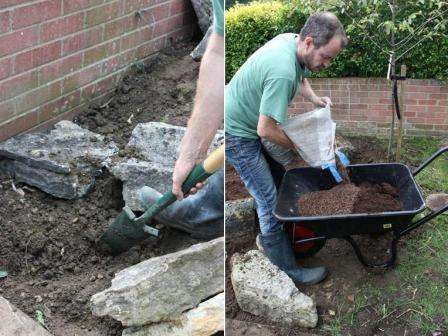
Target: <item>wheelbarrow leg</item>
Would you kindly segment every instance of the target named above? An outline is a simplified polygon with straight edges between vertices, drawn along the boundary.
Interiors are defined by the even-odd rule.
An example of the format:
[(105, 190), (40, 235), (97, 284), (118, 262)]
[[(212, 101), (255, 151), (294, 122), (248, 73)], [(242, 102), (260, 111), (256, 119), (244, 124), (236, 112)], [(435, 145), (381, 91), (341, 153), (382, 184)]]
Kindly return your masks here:
[(349, 242), (352, 246), (359, 260), (364, 266), (368, 268), (379, 269), (383, 269), (391, 267), (393, 267), (395, 264), (397, 252), (397, 245), (399, 237), (398, 236), (394, 234), (390, 249), (391, 253), (390, 257), (386, 262), (377, 264), (367, 262), (362, 253), (358, 245), (351, 236), (345, 236), (344, 239)]

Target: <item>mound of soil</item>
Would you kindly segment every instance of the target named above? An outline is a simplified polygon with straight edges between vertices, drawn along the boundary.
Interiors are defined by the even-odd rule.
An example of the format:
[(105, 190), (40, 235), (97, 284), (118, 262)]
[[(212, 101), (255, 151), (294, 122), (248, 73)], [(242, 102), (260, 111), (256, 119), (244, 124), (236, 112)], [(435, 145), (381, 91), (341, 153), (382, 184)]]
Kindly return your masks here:
[[(17, 184), (26, 192), (24, 197), (13, 191), (10, 176), (0, 176), (0, 266), (9, 272), (8, 276), (0, 280), (0, 294), (34, 319), (37, 309), (44, 313), (46, 326), (54, 336), (121, 336), (121, 324), (109, 318), (96, 318), (90, 313), (89, 302), (92, 295), (110, 286), (110, 282), (116, 272), (146, 259), (178, 251), (199, 242), (182, 232), (165, 228), (159, 238), (150, 238), (117, 257), (113, 257), (98, 246), (98, 239), (121, 210), (123, 203), (121, 182), (106, 173), (97, 180), (94, 190), (84, 198), (70, 201), (54, 198), (36, 189)], [(75, 120), (79, 125), (104, 135), (109, 140), (114, 140), (122, 150), (137, 122), (162, 121), (178, 125), (185, 125), (191, 111), (199, 65), (188, 55), (195, 45), (187, 44), (158, 56), (141, 71), (136, 71), (124, 77), (116, 92), (100, 104), (92, 104)]]

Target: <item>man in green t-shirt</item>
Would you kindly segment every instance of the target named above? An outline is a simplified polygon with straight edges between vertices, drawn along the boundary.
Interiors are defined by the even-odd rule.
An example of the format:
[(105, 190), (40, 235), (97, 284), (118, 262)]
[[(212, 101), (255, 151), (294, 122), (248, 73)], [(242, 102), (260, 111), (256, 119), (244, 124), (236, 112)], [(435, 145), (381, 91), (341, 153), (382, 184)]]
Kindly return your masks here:
[(323, 267), (310, 268), (308, 269), (297, 267), (290, 241), (282, 229), (282, 225), (273, 214), (277, 195), (275, 173), (272, 169), (275, 163), (264, 151), (261, 142), (261, 137), (289, 149), (295, 147), (278, 125), (287, 120), (287, 107), (298, 92), (319, 107), (332, 103), (329, 97), (317, 97), (306, 78), (310, 71), (315, 72), (328, 67), (339, 52), (348, 42), (342, 25), (336, 16), (328, 12), (320, 12), (309, 17), (299, 34), (282, 34), (269, 41), (248, 58), (229, 83), (225, 93), (225, 102), (226, 159), (232, 164), (255, 201), (261, 230), (260, 241), (266, 254), (271, 261), (290, 276), (295, 283), (312, 284), (322, 281), (327, 276), (327, 270)]

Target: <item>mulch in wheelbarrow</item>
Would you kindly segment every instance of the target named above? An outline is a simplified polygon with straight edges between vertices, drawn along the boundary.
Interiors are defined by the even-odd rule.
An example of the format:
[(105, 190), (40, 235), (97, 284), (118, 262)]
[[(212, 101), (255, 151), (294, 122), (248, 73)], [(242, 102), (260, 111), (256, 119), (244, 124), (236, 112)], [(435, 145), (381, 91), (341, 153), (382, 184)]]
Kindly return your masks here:
[(303, 216), (318, 216), (347, 214), (364, 213), (376, 213), (396, 211), (400, 211), (402, 207), (398, 199), (398, 194), (397, 189), (387, 183), (375, 184), (365, 181), (357, 185), (351, 182), (345, 167), (337, 161), (338, 169), (342, 176), (343, 182), (328, 190), (315, 191), (304, 195), (299, 198), (298, 203), (299, 213)]

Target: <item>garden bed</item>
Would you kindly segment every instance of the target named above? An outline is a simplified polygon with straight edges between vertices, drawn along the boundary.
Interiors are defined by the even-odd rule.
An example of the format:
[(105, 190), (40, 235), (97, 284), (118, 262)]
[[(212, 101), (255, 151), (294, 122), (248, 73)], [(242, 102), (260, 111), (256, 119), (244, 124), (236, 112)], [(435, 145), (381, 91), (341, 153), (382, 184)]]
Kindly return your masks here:
[[(5, 268), (9, 273), (7, 277), (0, 280), (0, 294), (34, 319), (37, 311), (43, 312), (47, 329), (56, 336), (80, 335), (84, 336), (121, 335), (121, 324), (109, 318), (97, 318), (92, 316), (89, 306), (90, 296), (106, 288), (117, 271), (152, 257), (174, 252), (191, 246), (199, 241), (180, 231), (164, 228), (159, 238), (150, 238), (122, 255), (113, 257), (103, 251), (98, 243), (98, 239), (118, 213), (123, 205), (121, 182), (106, 173), (97, 180), (93, 191), (83, 198), (70, 201), (54, 198), (38, 190), (20, 184), (15, 186), (25, 191), (23, 197), (12, 189), (12, 182), (9, 176), (0, 175), (0, 227), (2, 231), (0, 238), (0, 268)], [(192, 109), (199, 64), (193, 61), (189, 55), (194, 46), (189, 43), (164, 51), (143, 66), (134, 69), (124, 77), (114, 93), (99, 103), (92, 104), (73, 120), (78, 125), (105, 136), (105, 141), (114, 141), (122, 152), (136, 124), (153, 121), (159, 121), (185, 126)]]

